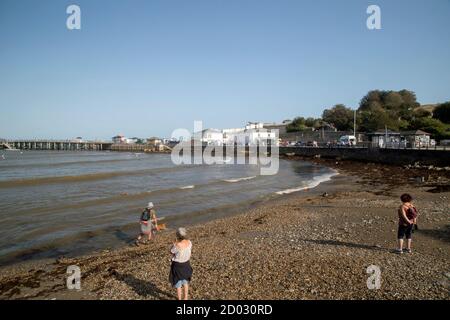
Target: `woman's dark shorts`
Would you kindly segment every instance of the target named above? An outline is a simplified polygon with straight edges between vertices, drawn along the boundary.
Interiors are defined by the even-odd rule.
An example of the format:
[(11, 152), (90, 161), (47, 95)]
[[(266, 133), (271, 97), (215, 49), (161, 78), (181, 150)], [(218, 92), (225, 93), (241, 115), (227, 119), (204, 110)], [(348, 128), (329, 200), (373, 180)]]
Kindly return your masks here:
[(406, 239), (411, 239), (412, 237), (413, 224), (407, 226), (401, 225), (399, 225), (398, 230), (398, 239), (403, 239), (406, 235)]

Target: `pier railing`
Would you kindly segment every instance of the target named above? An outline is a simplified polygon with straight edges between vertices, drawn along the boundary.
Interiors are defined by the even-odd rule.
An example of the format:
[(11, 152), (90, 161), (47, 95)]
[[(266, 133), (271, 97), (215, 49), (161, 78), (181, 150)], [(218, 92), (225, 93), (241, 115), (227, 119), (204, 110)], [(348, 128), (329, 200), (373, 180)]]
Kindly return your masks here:
[(26, 139), (19, 139), (17, 140), (7, 140), (2, 144), (9, 146), (10, 148), (24, 150), (71, 150), (75, 151), (80, 150), (98, 151), (105, 150), (110, 150), (112, 142), (108, 141), (98, 140), (93, 141), (73, 140), (62, 140)]

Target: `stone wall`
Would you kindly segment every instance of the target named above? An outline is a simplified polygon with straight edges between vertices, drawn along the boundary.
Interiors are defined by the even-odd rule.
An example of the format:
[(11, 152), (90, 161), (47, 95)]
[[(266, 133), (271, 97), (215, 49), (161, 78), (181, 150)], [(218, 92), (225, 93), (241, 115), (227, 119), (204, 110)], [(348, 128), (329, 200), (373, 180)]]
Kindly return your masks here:
[(363, 161), (377, 162), (381, 163), (401, 165), (412, 165), (418, 162), (422, 165), (430, 165), (442, 167), (450, 166), (450, 150), (402, 149), (359, 148), (322, 148), (292, 147), (280, 147), (279, 151), (280, 155), (288, 153), (294, 153), (301, 156), (311, 157), (319, 155), (326, 158), (336, 158)]

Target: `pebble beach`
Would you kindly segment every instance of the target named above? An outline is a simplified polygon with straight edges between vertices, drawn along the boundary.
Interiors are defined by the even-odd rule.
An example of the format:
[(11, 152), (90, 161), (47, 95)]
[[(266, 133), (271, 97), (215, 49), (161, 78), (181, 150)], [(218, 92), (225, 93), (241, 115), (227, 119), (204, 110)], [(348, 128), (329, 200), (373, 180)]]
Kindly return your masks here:
[[(191, 263), (194, 270), (190, 293), (192, 299), (313, 299), (425, 299), (448, 300), (450, 285), (450, 211), (449, 190), (450, 172), (431, 168), (411, 168), (345, 161), (311, 159), (317, 163), (338, 170), (339, 175), (313, 189), (293, 193), (232, 216), (188, 227), (189, 238), (194, 242)], [(176, 295), (168, 281), (170, 261), (169, 248), (174, 239), (174, 230), (169, 226), (150, 244), (113, 250), (105, 250), (81, 257), (52, 259), (18, 264), (0, 269), (0, 299), (175, 299)], [(413, 234), (413, 254), (396, 254), (397, 210), (400, 204), (399, 196), (405, 192), (412, 194), (419, 211), (419, 230)], [(66, 285), (66, 270), (69, 265), (78, 265), (81, 270), (81, 290), (67, 290)], [(369, 289), (367, 283), (370, 276), (367, 271), (368, 266), (378, 266), (381, 272), (381, 286), (377, 289)]]

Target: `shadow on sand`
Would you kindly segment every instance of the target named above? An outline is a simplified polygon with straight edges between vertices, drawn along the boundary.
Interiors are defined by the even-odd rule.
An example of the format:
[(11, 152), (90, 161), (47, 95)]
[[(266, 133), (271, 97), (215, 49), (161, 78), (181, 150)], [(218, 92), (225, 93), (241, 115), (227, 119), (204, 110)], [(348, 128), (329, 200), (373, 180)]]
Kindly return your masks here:
[(448, 243), (450, 243), (450, 225), (447, 225), (441, 229), (419, 229), (417, 232), (426, 236), (434, 238), (438, 240), (444, 241)]
[(160, 289), (154, 284), (152, 282), (139, 279), (130, 274), (121, 274), (114, 270), (113, 274), (116, 279), (125, 283), (129, 286), (139, 295), (143, 297), (152, 297), (159, 300), (164, 299), (174, 299), (174, 295)]

